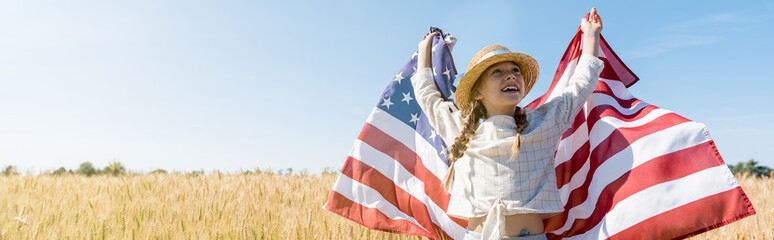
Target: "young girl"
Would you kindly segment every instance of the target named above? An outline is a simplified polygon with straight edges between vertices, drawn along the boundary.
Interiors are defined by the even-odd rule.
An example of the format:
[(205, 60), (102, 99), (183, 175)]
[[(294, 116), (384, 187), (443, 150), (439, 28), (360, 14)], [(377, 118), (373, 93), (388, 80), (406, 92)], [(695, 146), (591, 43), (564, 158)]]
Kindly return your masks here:
[(443, 100), (433, 81), (431, 66), (431, 45), (437, 32), (429, 34), (419, 45), (417, 72), (411, 79), (418, 102), (433, 126), (446, 143), (451, 143), (449, 158), (451, 166), (445, 180), (447, 191), (453, 177), (453, 182), (447, 214), (468, 220), (466, 239), (546, 239), (542, 219), (563, 211), (563, 206), (559, 198), (553, 162), (553, 156), (559, 140), (594, 89), (604, 64), (596, 57), (602, 23), (593, 7), (588, 17), (581, 20), (581, 29), (583, 33), (583, 51), (569, 86), (565, 92), (534, 110), (524, 109), (517, 106), (535, 84), (539, 71), (537, 62), (528, 55), (511, 52), (503, 46), (493, 45), (480, 50), (471, 60), (466, 74), (460, 79), (455, 96), (458, 108), (451, 102)]

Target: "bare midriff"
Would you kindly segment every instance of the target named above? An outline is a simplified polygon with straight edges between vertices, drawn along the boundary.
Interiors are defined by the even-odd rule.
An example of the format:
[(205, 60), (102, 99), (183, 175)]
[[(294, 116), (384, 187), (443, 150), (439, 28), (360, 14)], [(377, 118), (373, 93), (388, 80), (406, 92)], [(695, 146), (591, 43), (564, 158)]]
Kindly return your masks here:
[[(528, 234), (533, 235), (543, 233), (544, 228), (542, 218), (540, 214), (530, 213), (532, 214), (518, 214), (505, 216), (505, 231), (504, 236), (519, 236), (522, 230), (527, 229), (530, 233)], [(478, 232), (482, 232), (486, 218), (486, 216), (468, 219), (468, 229)]]

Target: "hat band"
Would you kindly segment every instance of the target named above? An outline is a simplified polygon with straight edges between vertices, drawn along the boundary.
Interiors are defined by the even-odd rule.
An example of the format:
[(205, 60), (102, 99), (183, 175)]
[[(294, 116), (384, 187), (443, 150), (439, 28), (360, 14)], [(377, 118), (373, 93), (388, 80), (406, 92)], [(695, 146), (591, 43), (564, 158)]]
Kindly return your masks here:
[(505, 49), (496, 49), (486, 54), (479, 59), (476, 63), (477, 64), (488, 58), (498, 54), (506, 53), (511, 52)]

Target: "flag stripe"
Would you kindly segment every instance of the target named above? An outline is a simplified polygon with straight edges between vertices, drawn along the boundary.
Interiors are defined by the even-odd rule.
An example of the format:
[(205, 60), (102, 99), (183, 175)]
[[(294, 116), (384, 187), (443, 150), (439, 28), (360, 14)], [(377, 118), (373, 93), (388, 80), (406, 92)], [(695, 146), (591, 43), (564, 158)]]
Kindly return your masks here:
[[(443, 191), (437, 191), (437, 189), (442, 187), (441, 181), (437, 178), (424, 167), (419, 156), (409, 148), (397, 141), (389, 135), (367, 122), (357, 139), (367, 143), (381, 154), (385, 155), (383, 161), (394, 161), (402, 166), (408, 172), (404, 175), (410, 175), (418, 179), (412, 187), (422, 187), (421, 191), (428, 195), (434, 203), (444, 209), (448, 206), (448, 194)], [(353, 150), (350, 155), (362, 159), (369, 159), (372, 157), (366, 158), (354, 156), (358, 153)], [(369, 155), (364, 153), (359, 153), (363, 155)]]
[[(594, 197), (599, 196), (603, 188), (630, 170), (646, 162), (659, 156), (697, 145), (707, 140), (703, 134), (695, 134), (697, 128), (701, 129), (704, 125), (693, 122), (686, 122), (651, 134), (631, 143), (627, 148), (609, 157), (610, 158), (592, 154), (590, 161), (592, 166), (582, 186), (574, 189), (567, 185), (560, 189), (560, 194), (569, 194), (569, 200), (566, 204), (567, 214), (576, 218), (585, 218), (590, 216), (596, 201)], [(569, 221), (559, 230), (563, 231), (569, 229)], [(605, 171), (595, 171), (597, 166)], [(674, 139), (674, 141), (667, 141), (663, 139)], [(579, 198), (573, 197), (573, 195), (581, 196)]]
[[(734, 181), (714, 182), (717, 184), (702, 184), (708, 181), (716, 179), (719, 177), (727, 177), (726, 172), (730, 175), (727, 166), (723, 165), (706, 169), (676, 180), (666, 182), (656, 185), (634, 194), (619, 202), (616, 207), (606, 214), (602, 220), (587, 233), (591, 236), (599, 236), (599, 239), (604, 239), (661, 213), (703, 198), (727, 191), (739, 186)], [(666, 192), (681, 193), (679, 194), (662, 194)], [(695, 186), (705, 186), (700, 188)], [(557, 234), (555, 230), (552, 234)]]
[(405, 234), (423, 236), (427, 236), (429, 233), (410, 221), (405, 219), (393, 219), (387, 216), (379, 209), (364, 206), (353, 201), (336, 191), (331, 191), (329, 199), (325, 209), (339, 215), (344, 216), (351, 220), (368, 228), (376, 230)]
[[(695, 161), (696, 159), (713, 158), (711, 142), (706, 142), (701, 144), (674, 152), (666, 155), (660, 156), (632, 169), (611, 183), (605, 186), (599, 196), (592, 196), (598, 199), (594, 207), (594, 212), (587, 218), (574, 220), (571, 230), (566, 231), (563, 235), (572, 235), (585, 232), (591, 227), (595, 226), (609, 210), (614, 208), (616, 204), (625, 198), (656, 184), (666, 181), (674, 180), (704, 169), (717, 166), (722, 164), (716, 161)], [(553, 217), (561, 220), (552, 223), (566, 222), (568, 216), (566, 211)], [(560, 226), (553, 225), (545, 227), (547, 231), (552, 231)]]
[[(394, 159), (363, 141), (356, 141), (353, 147), (354, 150), (350, 157), (355, 159), (376, 170), (390, 182), (368, 182), (363, 184), (382, 190), (398, 191), (398, 189), (404, 191), (409, 195), (402, 196), (415, 198), (424, 203), (423, 206), (411, 206), (423, 209), (425, 213), (430, 214), (431, 222), (439, 225), (445, 229), (463, 228), (459, 225), (466, 222), (447, 216), (444, 208), (435, 204), (426, 193), (427, 186), (419, 179), (413, 175), (399, 163), (403, 159)], [(398, 188), (385, 188), (379, 184), (387, 184)], [(431, 226), (426, 222), (422, 222), (422, 226), (427, 228)], [(388, 142), (384, 144), (400, 145), (394, 142), (390, 143)], [(380, 139), (383, 141), (390, 141), (387, 139)], [(393, 203), (396, 206), (404, 206)], [(378, 176), (368, 176), (372, 178)]]
[(429, 232), (417, 223), (414, 218), (405, 214), (387, 201), (375, 190), (369, 187), (359, 183), (348, 177), (340, 174), (332, 190), (330, 198), (336, 201), (329, 201), (327, 209), (343, 216), (354, 217), (358, 219), (351, 219), (369, 228), (388, 231), (392, 231), (389, 226), (397, 223), (400, 227), (395, 229), (405, 234), (428, 236)]
[[(422, 201), (413, 196), (398, 185), (394, 184), (393, 180), (387, 177), (379, 171), (353, 157), (348, 157), (346, 166), (342, 171), (343, 174), (364, 185), (371, 187), (382, 195), (384, 199), (394, 205), (402, 212), (409, 216), (413, 216), (418, 223), (425, 228), (431, 230), (430, 234), (437, 235), (446, 235), (435, 231), (439, 228), (430, 217), (439, 214), (438, 212), (428, 212), (430, 206), (426, 206)], [(396, 175), (401, 173), (388, 173), (386, 174)], [(406, 182), (404, 181), (395, 181), (398, 182)], [(443, 213), (442, 209), (440, 212)]]
[[(389, 136), (397, 141), (408, 149), (417, 154), (421, 158), (421, 162), (429, 172), (433, 174), (436, 179), (443, 179), (448, 168), (444, 160), (440, 158), (437, 151), (433, 145), (428, 142), (424, 137), (420, 135), (412, 128), (388, 113), (378, 108), (374, 108), (370, 116), (366, 122), (379, 129), (383, 132), (389, 132)], [(442, 141), (438, 135), (437, 141)]]
[[(637, 239), (663, 239), (672, 238), (677, 239), (690, 237), (703, 232), (720, 227), (745, 217), (756, 213), (740, 186), (736, 188), (717, 194), (709, 196), (662, 213), (652, 217), (646, 222), (644, 221), (620, 232), (610, 238), (614, 240)], [(708, 226), (686, 234), (686, 229), (689, 229), (698, 222)], [(653, 233), (649, 235), (643, 235), (644, 232)]]

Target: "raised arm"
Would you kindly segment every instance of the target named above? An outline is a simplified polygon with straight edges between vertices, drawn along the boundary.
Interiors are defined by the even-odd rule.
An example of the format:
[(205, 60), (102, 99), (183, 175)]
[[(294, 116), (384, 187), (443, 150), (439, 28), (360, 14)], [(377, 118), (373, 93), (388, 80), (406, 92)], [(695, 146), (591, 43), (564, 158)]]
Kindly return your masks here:
[(557, 118), (558, 122), (563, 126), (569, 127), (573, 120), (595, 88), (604, 65), (603, 61), (598, 58), (599, 41), (602, 28), (602, 22), (595, 8), (592, 8), (591, 12), (581, 20), (580, 28), (583, 32), (582, 45), (582, 54), (575, 69), (575, 71), (561, 95), (551, 100), (552, 103), (544, 104), (542, 107), (548, 108), (557, 107), (561, 109), (555, 113), (561, 114)]
[(419, 42), (417, 61), (417, 71), (411, 78), (411, 82), (414, 88), (416, 99), (418, 103), (428, 118), (430, 123), (447, 144), (450, 144), (453, 140), (460, 132), (461, 121), (459, 111), (453, 103), (444, 99), (435, 84), (433, 77), (431, 57), (432, 57), (432, 44), (435, 37), (440, 35), (437, 31), (425, 36), (423, 40)]
[(570, 125), (581, 108), (593, 91), (597, 83), (604, 64), (598, 57), (600, 33), (603, 27), (601, 19), (597, 12), (596, 8), (592, 8), (589, 14), (585, 16), (581, 20), (580, 27), (583, 32), (582, 47), (582, 55), (579, 61), (574, 74), (570, 81), (570, 85), (565, 90), (563, 96), (565, 99), (565, 106), (563, 120), (566, 125)]

